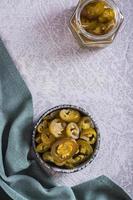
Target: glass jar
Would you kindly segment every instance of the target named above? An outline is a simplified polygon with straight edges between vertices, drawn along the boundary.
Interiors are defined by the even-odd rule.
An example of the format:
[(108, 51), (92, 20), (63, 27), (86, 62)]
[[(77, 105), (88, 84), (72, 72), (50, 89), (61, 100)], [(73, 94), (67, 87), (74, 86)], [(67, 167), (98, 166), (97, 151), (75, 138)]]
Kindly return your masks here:
[[(105, 47), (111, 43), (112, 43), (123, 21), (123, 16), (118, 7), (113, 0), (80, 0), (70, 20), (70, 29), (72, 32), (75, 38), (76, 38), (80, 45), (87, 47)], [(111, 30), (107, 33), (102, 35), (98, 35), (90, 33), (84, 29), (81, 23), (81, 13), (86, 5), (89, 5), (89, 3), (98, 2), (98, 1), (102, 1), (106, 3), (109, 7), (113, 9), (115, 16), (115, 24)]]

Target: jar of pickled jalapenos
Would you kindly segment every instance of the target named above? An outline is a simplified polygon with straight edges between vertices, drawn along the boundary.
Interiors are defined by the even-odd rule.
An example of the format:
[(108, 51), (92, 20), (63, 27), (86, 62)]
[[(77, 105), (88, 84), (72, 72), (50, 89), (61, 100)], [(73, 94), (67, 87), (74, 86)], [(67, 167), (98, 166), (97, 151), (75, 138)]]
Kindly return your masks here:
[(123, 16), (118, 7), (113, 0), (80, 0), (70, 20), (70, 28), (74, 36), (82, 46), (91, 47), (104, 47), (113, 42), (114, 39), (123, 21)]

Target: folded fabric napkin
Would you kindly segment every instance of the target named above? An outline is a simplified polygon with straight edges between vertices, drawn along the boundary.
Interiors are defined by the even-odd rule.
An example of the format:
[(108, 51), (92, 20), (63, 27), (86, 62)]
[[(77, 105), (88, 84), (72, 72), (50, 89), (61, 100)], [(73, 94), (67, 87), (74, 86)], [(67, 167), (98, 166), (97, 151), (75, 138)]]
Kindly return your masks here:
[(51, 177), (46, 172), (42, 171), (35, 161), (29, 161), (27, 157), (31, 144), (31, 137), (33, 118), (32, 98), (30, 93), (24, 82), (20, 76), (4, 46), (0, 39), (0, 188), (0, 199), (3, 200), (9, 199), (18, 200), (75, 200), (127, 200), (131, 199), (122, 189), (105, 176), (101, 176), (95, 179), (71, 188), (64, 186), (58, 186), (53, 182)]

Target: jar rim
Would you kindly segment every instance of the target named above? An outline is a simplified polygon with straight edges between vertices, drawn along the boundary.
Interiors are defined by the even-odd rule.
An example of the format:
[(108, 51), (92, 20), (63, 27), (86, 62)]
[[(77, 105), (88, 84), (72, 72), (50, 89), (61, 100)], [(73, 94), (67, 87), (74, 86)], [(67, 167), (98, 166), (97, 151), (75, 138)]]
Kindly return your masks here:
[[(95, 40), (99, 41), (98, 40), (104, 39), (103, 40), (108, 38), (112, 36), (117, 30), (119, 27), (121, 23), (121, 13), (118, 7), (114, 1), (113, 0), (101, 0), (103, 1), (107, 2), (108, 5), (114, 10), (115, 14), (116, 23), (114, 27), (107, 33), (102, 35), (98, 35), (87, 32), (82, 26), (80, 19), (81, 12), (85, 6), (89, 3), (96, 1), (94, 0), (82, 0), (84, 1), (80, 2), (79, 3), (76, 10), (76, 24), (79, 29), (79, 30), (83, 35), (89, 39)], [(98, 1), (102, 1), (100, 0), (98, 0)]]

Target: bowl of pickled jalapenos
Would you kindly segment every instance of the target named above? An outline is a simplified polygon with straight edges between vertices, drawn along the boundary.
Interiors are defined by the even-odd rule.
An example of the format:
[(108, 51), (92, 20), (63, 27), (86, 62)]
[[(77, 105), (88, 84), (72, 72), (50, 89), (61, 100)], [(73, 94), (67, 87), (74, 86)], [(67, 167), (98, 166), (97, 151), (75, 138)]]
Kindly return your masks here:
[(90, 115), (81, 108), (75, 106), (67, 105), (62, 105), (53, 108), (49, 110), (41, 116), (39, 120), (35, 126), (33, 133), (32, 141), (35, 155), (42, 167), (52, 169), (59, 172), (74, 172), (79, 170), (83, 168), (89, 164), (93, 160), (96, 155), (99, 148), (100, 138), (99, 131), (94, 121)]

